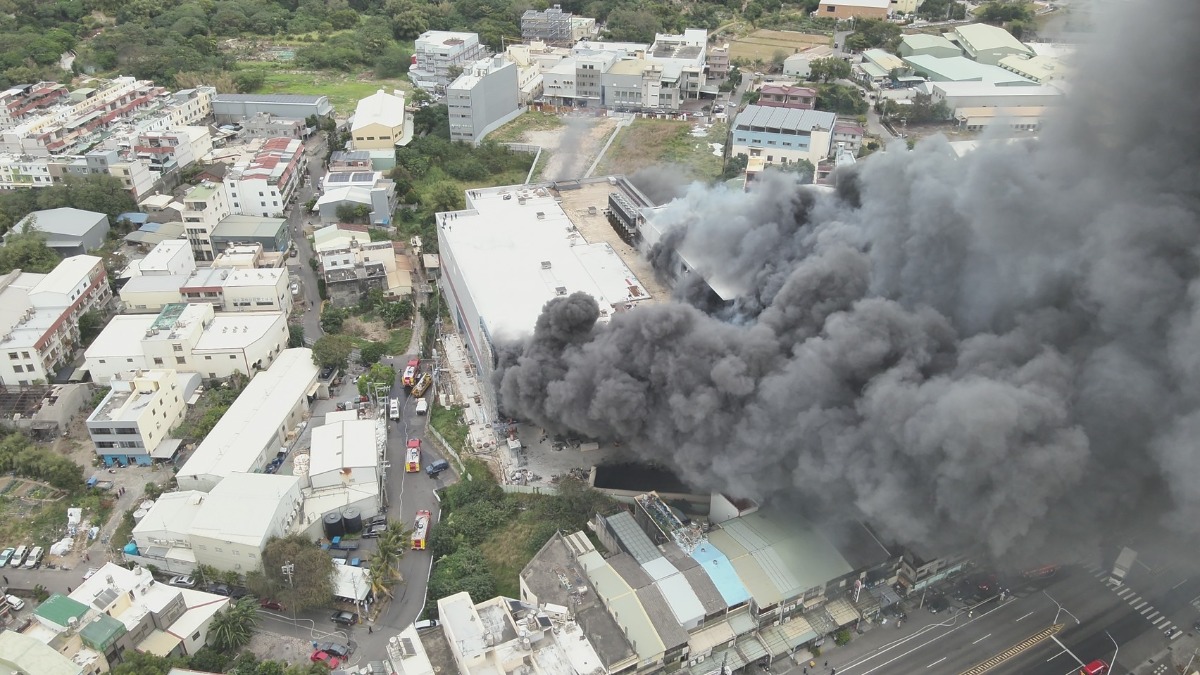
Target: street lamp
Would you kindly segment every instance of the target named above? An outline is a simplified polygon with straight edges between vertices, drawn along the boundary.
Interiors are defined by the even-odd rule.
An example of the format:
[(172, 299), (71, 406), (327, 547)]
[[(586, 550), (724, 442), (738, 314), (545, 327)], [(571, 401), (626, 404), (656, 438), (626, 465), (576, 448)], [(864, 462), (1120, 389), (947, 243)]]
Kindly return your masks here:
[(292, 611), (293, 625), (296, 625), (296, 620), (293, 576), (295, 567), (291, 561), (287, 561), (280, 569), (289, 582), (289, 585), (292, 591), (292, 597), (289, 598), (289, 604), (291, 605)]
[(1059, 616), (1064, 612), (1070, 616), (1076, 621), (1077, 625), (1081, 623), (1079, 619), (1051, 596), (1043, 589), (1043, 594), (1058, 606), (1058, 611), (1053, 622), (1057, 624)]
[(1119, 646), (1118, 644), (1108, 631), (1105, 631), (1106, 636), (1108, 636), (1114, 645), (1114, 655), (1112, 659), (1112, 663), (1110, 665), (1110, 670), (1116, 668), (1116, 662), (1119, 651)]

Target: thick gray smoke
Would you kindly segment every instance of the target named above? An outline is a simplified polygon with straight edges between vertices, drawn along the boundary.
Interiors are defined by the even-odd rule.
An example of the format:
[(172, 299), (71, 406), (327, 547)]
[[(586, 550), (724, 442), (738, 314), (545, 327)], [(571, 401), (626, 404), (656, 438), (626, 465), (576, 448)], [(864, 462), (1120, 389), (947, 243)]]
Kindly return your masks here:
[(1131, 514), (1144, 518), (1164, 490), (1171, 500), (1153, 512), (1189, 534), (1200, 527), (1200, 296), (1200, 94), (1174, 77), (1200, 58), (1200, 2), (1166, 0), (1128, 20), (1115, 20), (1080, 60), (1068, 104), (1037, 141), (993, 145), (956, 160), (939, 139), (872, 157), (836, 194), (814, 194), (778, 175), (749, 193), (695, 185), (662, 216), (677, 225), (678, 246), (702, 274), (720, 279), (743, 295), (736, 305), (713, 315), (681, 302), (640, 306), (598, 327), (595, 301), (578, 295), (549, 302), (530, 341), (505, 356), (498, 382), (505, 411), (553, 429), (623, 442), (647, 458), (670, 465), (695, 486), (766, 499), (791, 498), (813, 513), (856, 512), (898, 540), (934, 546), (981, 542), (998, 555), (1089, 536)]

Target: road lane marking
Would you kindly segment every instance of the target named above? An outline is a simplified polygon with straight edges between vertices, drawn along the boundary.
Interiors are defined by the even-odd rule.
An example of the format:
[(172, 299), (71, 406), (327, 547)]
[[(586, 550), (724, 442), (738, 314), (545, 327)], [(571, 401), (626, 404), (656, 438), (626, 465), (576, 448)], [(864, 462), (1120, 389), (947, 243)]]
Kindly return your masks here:
[(1036, 612), (1036, 610), (1035, 610), (1027, 613), (1028, 614), (1023, 615), (1015, 620), (1015, 622), (1019, 622), (1025, 618), (1029, 617), (1030, 616)]
[(954, 625), (958, 618), (963, 617), (966, 612), (960, 611), (949, 617), (951, 623), (930, 624), (920, 629), (912, 635), (895, 641), (878, 650), (851, 663), (841, 669), (845, 673), (856, 668), (866, 666), (869, 662), (886, 655), (893, 650), (905, 646), (921, 637), (940, 628), (950, 629), (880, 664), (864, 671), (860, 675), (870, 675), (913, 653), (970, 624), (980, 620), (994, 612), (999, 611), (1010, 605), (999, 605), (980, 614), (972, 619), (967, 620), (961, 625)]
[(1182, 636), (1182, 631), (1177, 631), (1168, 639), (1173, 640), (1174, 640)]
[(1138, 602), (1142, 600), (1141, 596), (1135, 595), (1127, 599), (1128, 603), (1131, 605)]
[(1153, 622), (1153, 625), (1157, 628), (1159, 628), (1161, 624), (1169, 623), (1169, 619), (1164, 616)]
[(1123, 598), (1124, 598), (1133, 593), (1133, 591), (1127, 587), (1118, 592), (1118, 595)]
[(1160, 616), (1160, 612), (1156, 611), (1153, 612), (1153, 613), (1146, 616), (1147, 620), (1152, 621), (1153, 621), (1155, 617)]
[(1174, 586), (1173, 586), (1171, 590), (1173, 590), (1177, 589), (1186, 583), (1187, 583), (1188, 579), (1184, 579)]
[(1140, 610), (1148, 604), (1150, 604), (1146, 601), (1142, 601), (1141, 603), (1135, 606), (1134, 607), (1135, 610)]
[(927, 668), (931, 668), (941, 663), (947, 659), (947, 657), (944, 657), (928, 665)]
[(1054, 636), (1064, 628), (1064, 624), (1056, 624), (1033, 635), (1021, 642), (1000, 653), (995, 655), (965, 671), (960, 675), (981, 675), (988, 672), (1007, 661)]
[(986, 639), (992, 635), (991, 633), (990, 633), (972, 642), (973, 645), (978, 643)]

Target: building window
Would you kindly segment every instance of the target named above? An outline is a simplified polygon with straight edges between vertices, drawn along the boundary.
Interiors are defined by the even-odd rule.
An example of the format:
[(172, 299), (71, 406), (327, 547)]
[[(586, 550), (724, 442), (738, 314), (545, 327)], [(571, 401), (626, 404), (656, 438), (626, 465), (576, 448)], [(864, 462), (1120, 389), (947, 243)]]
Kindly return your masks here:
[(163, 365), (163, 359), (160, 357), (156, 357), (152, 360), (154, 360), (155, 365)]
[(236, 355), (231, 354), (229, 357), (231, 360), (236, 359)]
[(212, 359), (211, 355), (206, 355), (205, 358), (205, 360), (210, 360)]
[[(14, 372), (23, 372), (23, 367), (20, 365), (15, 365), (13, 368)], [(32, 368), (31, 366), (30, 372), (32, 372)]]
[(182, 352), (183, 350), (181, 344), (173, 344), (173, 351), (178, 352)]
[(22, 352), (22, 357), (29, 360), (30, 356), (29, 352)]
[(9, 357), (11, 360), (15, 360), (19, 358), (19, 357), (18, 353), (14, 352), (10, 353), (9, 352)]
[(180, 357), (176, 357), (176, 363), (179, 364), (185, 364), (185, 357), (179, 356)]

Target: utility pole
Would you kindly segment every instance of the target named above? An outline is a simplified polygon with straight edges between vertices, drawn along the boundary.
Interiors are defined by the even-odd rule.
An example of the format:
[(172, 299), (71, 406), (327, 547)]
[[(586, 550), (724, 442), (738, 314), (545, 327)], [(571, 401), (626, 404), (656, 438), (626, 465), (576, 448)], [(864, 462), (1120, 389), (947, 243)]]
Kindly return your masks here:
[(293, 576), (295, 567), (291, 561), (287, 561), (281, 568), (281, 571), (288, 580), (290, 588), (291, 588), (293, 597), (289, 598), (289, 603), (291, 606), (292, 611), (293, 625), (296, 625), (296, 617)]

